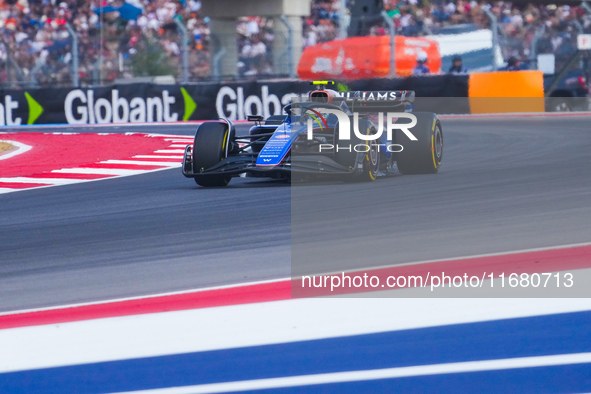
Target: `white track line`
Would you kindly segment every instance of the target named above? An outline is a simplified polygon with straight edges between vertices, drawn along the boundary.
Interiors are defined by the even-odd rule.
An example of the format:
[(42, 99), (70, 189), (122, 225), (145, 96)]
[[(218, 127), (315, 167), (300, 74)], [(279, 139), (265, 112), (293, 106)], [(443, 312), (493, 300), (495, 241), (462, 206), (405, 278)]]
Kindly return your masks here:
[(432, 263), (437, 263), (458, 260), (474, 259), (479, 258), (499, 256), (524, 253), (562, 249), (579, 247), (591, 245), (591, 242), (585, 242), (583, 243), (569, 244), (552, 246), (535, 248), (515, 250), (510, 251), (489, 253), (449, 258), (445, 258), (433, 260), (427, 260), (405, 263), (391, 265), (375, 266), (359, 269), (355, 269), (343, 271), (326, 272), (321, 275), (328, 275), (345, 273), (350, 273), (362, 271), (369, 273), (371, 271), (389, 268)]
[(21, 190), (23, 189), (2, 188), (0, 188), (0, 194), (2, 194), (16, 191)]
[(2, 142), (5, 142), (17, 148), (16, 150), (2, 155), (0, 155), (0, 160), (4, 160), (29, 151), (32, 147), (28, 145), (19, 142), (13, 141), (2, 140)]
[[(82, 183), (103, 181), (107, 180), (114, 179), (141, 174), (163, 171), (172, 169), (174, 167), (160, 167), (162, 168), (147, 170), (140, 171), (128, 170), (131, 172), (120, 175), (116, 174), (105, 174), (103, 170), (97, 175), (116, 175), (118, 176), (105, 177), (94, 179), (82, 179), (81, 182)], [(19, 188), (4, 190), (0, 190), (0, 194), (3, 194), (13, 192), (19, 192), (31, 190), (44, 189), (54, 187), (65, 186), (67, 185), (45, 185), (41, 186), (26, 188)], [(75, 170), (93, 170), (95, 169), (63, 169), (66, 171), (57, 170), (51, 172), (72, 173), (80, 173), (82, 172), (75, 172)], [(86, 171), (84, 173), (90, 173)]]
[[(310, 298), (157, 313), (116, 317), (0, 330), (0, 373), (32, 369), (178, 354), (296, 342), (467, 323), (585, 311), (591, 310), (591, 299), (491, 299), (481, 299), (351, 298), (347, 299), (325, 298)], [(162, 340), (162, 333), (166, 333), (166, 340)]]
[(158, 394), (214, 393), (271, 389), (312, 385), (361, 381), (444, 374), (475, 372), (563, 365), (586, 363), (591, 363), (591, 353), (577, 353), (575, 354), (568, 354), (532, 357), (524, 357), (504, 359), (475, 361), (380, 369), (331, 373), (275, 378), (219, 383), (136, 391), (132, 393)]
[(129, 175), (142, 174), (146, 172), (145, 170), (130, 170), (126, 169), (100, 168), (71, 168), (67, 169), (53, 170), (52, 173), (60, 173), (83, 174), (87, 174), (110, 175)]
[(125, 164), (129, 165), (150, 166), (169, 166), (174, 167), (180, 164), (181, 163), (173, 162), (167, 162), (147, 161), (143, 161), (123, 160), (108, 160), (99, 162), (101, 164)]
[(184, 149), (161, 149), (163, 150), (158, 150), (153, 153), (177, 153), (184, 154)]
[(137, 155), (132, 157), (133, 158), (145, 158), (164, 159), (182, 159), (183, 157), (183, 155)]
[(74, 183), (79, 183), (84, 181), (84, 179), (73, 179), (51, 178), (40, 178), (18, 177), (11, 178), (0, 178), (0, 182), (7, 183), (28, 183), (41, 184), (58, 185), (62, 185)]

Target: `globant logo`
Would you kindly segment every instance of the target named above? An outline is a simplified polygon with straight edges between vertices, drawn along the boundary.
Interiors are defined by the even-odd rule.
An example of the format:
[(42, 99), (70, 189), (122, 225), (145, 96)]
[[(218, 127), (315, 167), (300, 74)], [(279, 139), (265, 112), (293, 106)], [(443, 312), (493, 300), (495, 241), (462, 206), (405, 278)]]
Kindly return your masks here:
[[(19, 113), (19, 100), (14, 98), (10, 95), (6, 95), (4, 98), (4, 103), (0, 102), (0, 126), (9, 126), (20, 125), (24, 123), (25, 119), (15, 115)], [(26, 120), (26, 124), (30, 125), (34, 124), (44, 111), (44, 109), (28, 92), (24, 92), (25, 97), (28, 109), (28, 117)]]
[[(172, 122), (180, 120), (179, 114), (173, 111), (172, 107), (176, 102), (176, 97), (167, 90), (163, 90), (160, 97), (121, 97), (118, 89), (112, 89), (110, 100), (103, 97), (95, 99), (94, 90), (90, 89), (84, 91), (80, 89), (74, 89), (67, 94), (64, 104), (64, 111), (68, 124), (88, 124), (162, 122)], [(181, 120), (188, 120), (198, 106), (184, 88), (181, 89), (185, 112)]]
[(272, 115), (280, 115), (282, 110), (283, 106), (289, 104), (294, 94), (290, 93), (284, 94), (281, 98), (274, 94), (270, 93), (268, 85), (261, 85), (261, 95), (249, 95), (245, 97), (244, 88), (238, 86), (236, 90), (228, 86), (224, 86), (220, 88), (217, 94), (215, 104), (218, 117), (223, 117), (233, 121), (246, 119), (248, 114), (261, 114), (266, 118)]

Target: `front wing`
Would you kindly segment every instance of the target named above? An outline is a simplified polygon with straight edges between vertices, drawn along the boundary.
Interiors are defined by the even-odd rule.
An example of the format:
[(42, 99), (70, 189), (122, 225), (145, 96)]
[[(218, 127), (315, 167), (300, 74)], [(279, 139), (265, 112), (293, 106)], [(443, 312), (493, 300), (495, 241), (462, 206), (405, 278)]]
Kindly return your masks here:
[(243, 153), (227, 157), (215, 165), (200, 172), (196, 173), (193, 170), (193, 164), (190, 145), (185, 148), (182, 166), (182, 172), (185, 177), (194, 178), (197, 176), (216, 175), (228, 175), (235, 176), (245, 173), (257, 177), (280, 177), (295, 172), (305, 174), (333, 174), (337, 175), (352, 174), (356, 172), (356, 168), (348, 168), (338, 163), (329, 157), (321, 155), (312, 155), (298, 156), (297, 161), (292, 161), (290, 155), (279, 164), (274, 166), (257, 166), (256, 162), (257, 154), (251, 153)]

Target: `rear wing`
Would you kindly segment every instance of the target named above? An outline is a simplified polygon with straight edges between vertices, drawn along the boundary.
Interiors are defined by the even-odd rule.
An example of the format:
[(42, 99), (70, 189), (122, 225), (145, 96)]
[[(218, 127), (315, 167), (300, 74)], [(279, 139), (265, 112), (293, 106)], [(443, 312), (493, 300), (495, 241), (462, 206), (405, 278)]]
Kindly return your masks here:
[(316, 101), (339, 105), (344, 102), (352, 112), (382, 112), (405, 111), (413, 104), (415, 97), (415, 92), (410, 90), (374, 91), (336, 91), (332, 89), (326, 89), (327, 85), (335, 85), (334, 81), (323, 80), (325, 81), (313, 81), (309, 84), (318, 86), (318, 90), (312, 91), (305, 97), (293, 97), (298, 101)]
[(397, 110), (402, 110), (412, 105), (415, 98), (415, 91), (361, 91), (335, 92), (334, 102), (345, 102), (353, 112), (385, 112)]

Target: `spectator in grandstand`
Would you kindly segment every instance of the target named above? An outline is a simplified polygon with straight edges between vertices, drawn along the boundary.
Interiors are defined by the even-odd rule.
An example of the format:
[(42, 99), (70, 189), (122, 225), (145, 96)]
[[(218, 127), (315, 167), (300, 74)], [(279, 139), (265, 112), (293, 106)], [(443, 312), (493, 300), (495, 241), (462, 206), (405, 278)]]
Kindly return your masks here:
[(449, 70), (450, 75), (451, 74), (463, 74), (468, 72), (466, 68), (463, 66), (462, 57), (455, 55), (452, 60), (452, 65)]
[(240, 62), (239, 66), (243, 66), (243, 76), (254, 76), (262, 74), (268, 74), (269, 72), (267, 60), (268, 60), (267, 46), (260, 38), (260, 34), (254, 35), (244, 42), (241, 53)]
[(303, 46), (305, 47), (318, 44), (317, 43), (317, 35), (315, 31), (313, 26), (307, 24), (304, 26), (303, 35)]
[(416, 19), (412, 14), (407, 7), (403, 7), (400, 9), (399, 28), (402, 35), (407, 36), (415, 36), (419, 32), (419, 28), (418, 23)]
[(420, 51), (417, 56), (417, 65), (413, 70), (413, 75), (417, 75), (426, 74), (430, 73), (430, 71), (426, 64), (428, 60), (427, 55), (424, 51)]
[(520, 60), (513, 56), (509, 58), (507, 62), (507, 66), (504, 69), (504, 71), (518, 71), (520, 68)]
[(340, 6), (340, 0), (311, 0), (311, 13), (309, 17), (305, 18), (304, 25), (305, 43), (308, 45), (313, 45), (312, 42), (324, 42), (333, 40), (337, 38), (339, 21), (338, 16), (338, 10)]

